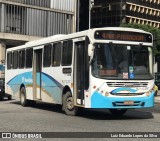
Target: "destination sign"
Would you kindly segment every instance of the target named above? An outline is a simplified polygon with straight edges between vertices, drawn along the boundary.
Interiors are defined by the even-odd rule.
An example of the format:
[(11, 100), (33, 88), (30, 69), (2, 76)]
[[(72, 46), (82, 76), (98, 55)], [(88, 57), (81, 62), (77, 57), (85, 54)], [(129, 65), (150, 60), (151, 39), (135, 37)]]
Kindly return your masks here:
[(151, 43), (152, 42), (152, 38), (151, 34), (141, 33), (136, 32), (124, 31), (113, 31), (107, 30), (109, 31), (104, 30), (106, 31), (96, 31), (94, 37), (96, 38), (94, 39), (107, 40), (117, 40), (128, 41), (143, 42), (147, 42)]

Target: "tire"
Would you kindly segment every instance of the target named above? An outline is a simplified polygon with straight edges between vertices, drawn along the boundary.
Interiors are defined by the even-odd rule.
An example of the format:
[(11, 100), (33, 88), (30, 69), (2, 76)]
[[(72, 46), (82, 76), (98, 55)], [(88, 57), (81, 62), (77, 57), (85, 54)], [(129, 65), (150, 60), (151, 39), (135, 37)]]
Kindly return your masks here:
[(157, 92), (158, 93), (156, 90), (154, 96), (157, 96)]
[(127, 109), (109, 109), (110, 113), (113, 115), (118, 115), (116, 116), (121, 115), (122, 115), (126, 113), (127, 111)]
[(0, 101), (3, 101), (4, 100), (4, 96), (2, 95), (0, 95)]
[(8, 100), (12, 100), (12, 96), (10, 94), (8, 97)]
[(23, 107), (28, 106), (28, 100), (26, 98), (26, 91), (24, 87), (23, 86), (20, 90), (20, 102)]
[(34, 107), (36, 106), (36, 101), (32, 100), (29, 100), (27, 101), (29, 106)]
[(74, 116), (78, 114), (78, 107), (75, 107), (74, 104), (73, 98), (71, 92), (70, 91), (66, 92), (63, 96), (62, 101), (63, 99), (63, 104), (62, 109), (65, 113), (66, 114), (72, 116)]

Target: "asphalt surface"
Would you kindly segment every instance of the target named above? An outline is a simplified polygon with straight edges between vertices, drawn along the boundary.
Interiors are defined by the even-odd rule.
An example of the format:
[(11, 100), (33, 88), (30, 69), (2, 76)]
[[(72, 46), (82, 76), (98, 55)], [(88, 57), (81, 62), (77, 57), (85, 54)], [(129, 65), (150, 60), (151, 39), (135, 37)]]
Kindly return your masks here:
[[(143, 109), (134, 109), (128, 110), (126, 114), (122, 116), (114, 116), (110, 114), (108, 110), (104, 109), (96, 110), (90, 110), (86, 109), (78, 116), (68, 116), (64, 114), (61, 110), (61, 106), (57, 105), (43, 103), (39, 103), (34, 107), (22, 107), (20, 104), (19, 99), (14, 98), (13, 100), (7, 101), (9, 100), (0, 101), (0, 132), (58, 132), (62, 132), (66, 133), (77, 132), (96, 132), (94, 133), (101, 132), (130, 132), (160, 132), (160, 95), (155, 97), (155, 105), (153, 108)], [(91, 138), (84, 139), (83, 138), (68, 138), (38, 139), (32, 139), (37, 141), (42, 140), (65, 140), (69, 141), (74, 140), (96, 140), (94, 141), (101, 140), (112, 140), (107, 138), (101, 139), (103, 138), (97, 139), (91, 137), (95, 134), (90, 134)], [(23, 139), (4, 139), (7, 140), (15, 140), (13, 141), (25, 140)], [(120, 140), (119, 138), (117, 139), (111, 139), (114, 140)], [(26, 140), (32, 140), (30, 139), (25, 139)], [(146, 140), (142, 138), (141, 140)], [(152, 138), (148, 140), (153, 140)], [(136, 138), (132, 140), (137, 140)]]
[(155, 102), (160, 102), (160, 92), (159, 90), (157, 96), (155, 96)]

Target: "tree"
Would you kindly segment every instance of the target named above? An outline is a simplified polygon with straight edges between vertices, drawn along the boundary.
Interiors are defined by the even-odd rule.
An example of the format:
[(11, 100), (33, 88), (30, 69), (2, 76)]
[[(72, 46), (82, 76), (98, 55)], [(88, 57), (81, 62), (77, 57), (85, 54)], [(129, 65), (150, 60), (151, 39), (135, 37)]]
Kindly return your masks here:
[(156, 56), (156, 54), (160, 55), (160, 29), (154, 28), (148, 25), (143, 25), (135, 23), (132, 23), (126, 24), (123, 23), (119, 26), (123, 27), (127, 27), (132, 28), (141, 29), (148, 32), (152, 33), (154, 38), (153, 41), (154, 39), (154, 47), (155, 45), (154, 49), (154, 53)]

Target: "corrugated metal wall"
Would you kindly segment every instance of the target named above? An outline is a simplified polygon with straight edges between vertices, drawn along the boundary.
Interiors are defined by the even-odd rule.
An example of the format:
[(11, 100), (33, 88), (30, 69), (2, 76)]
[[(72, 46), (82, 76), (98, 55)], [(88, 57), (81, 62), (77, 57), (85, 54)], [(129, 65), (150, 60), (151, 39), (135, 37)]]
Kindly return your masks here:
[(51, 8), (56, 9), (62, 10), (63, 11), (67, 11), (74, 12), (76, 10), (75, 7), (75, 1), (77, 0), (50, 0), (51, 4)]
[[(4, 23), (2, 27), (1, 25), (1, 28), (0, 32), (14, 33), (19, 34), (29, 35), (36, 36), (41, 36), (46, 37), (44, 36), (49, 36), (57, 34), (65, 34), (72, 33), (73, 31), (73, 21), (74, 13), (61, 12), (38, 9), (26, 7), (24, 6), (14, 5), (5, 3), (5, 4), (0, 4), (0, 7), (3, 5), (4, 8), (3, 9), (1, 7), (1, 12), (5, 18), (1, 18), (0, 23), (2, 24), (2, 20)], [(68, 10), (73, 11), (73, 7), (66, 7), (66, 9), (62, 9), (65, 7), (63, 7), (64, 3), (62, 4), (62, 0), (61, 3), (62, 5), (60, 7), (57, 6), (57, 9), (60, 8), (59, 10)], [(21, 1), (21, 2), (25, 0), (14, 0), (17, 1)], [(40, 3), (40, 0), (33, 0), (35, 3), (35, 1), (39, 1)], [(67, 0), (71, 2), (75, 1), (73, 0)], [(1, 16), (1, 14), (0, 13), (0, 18)], [(56, 0), (58, 1), (60, 0)], [(3, 28), (3, 32), (2, 30)]]
[(68, 11), (73, 12), (76, 10), (74, 5), (75, 5), (76, 0), (5, 0), (8, 1), (15, 2), (24, 4), (38, 6), (42, 7), (46, 7), (60, 10), (64, 11)]
[[(50, 8), (50, 2), (53, 0), (5, 0), (8, 1), (15, 2), (24, 4), (37, 6), (46, 7)], [(58, 1), (59, 0), (57, 0), (57, 1)]]
[(27, 8), (27, 29), (26, 27), (27, 33), (25, 34), (30, 35), (37, 36), (49, 36), (57, 34), (64, 34), (71, 33), (72, 25), (72, 17), (71, 15), (55, 12), (46, 11), (42, 10), (31, 9)]

